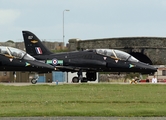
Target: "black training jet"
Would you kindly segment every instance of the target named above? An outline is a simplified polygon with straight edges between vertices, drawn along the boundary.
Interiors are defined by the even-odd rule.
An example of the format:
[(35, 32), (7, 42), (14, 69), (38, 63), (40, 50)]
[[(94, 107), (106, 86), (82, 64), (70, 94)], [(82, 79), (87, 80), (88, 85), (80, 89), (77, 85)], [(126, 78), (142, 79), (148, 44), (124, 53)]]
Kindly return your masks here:
[(54, 71), (54, 67), (51, 65), (47, 64), (35, 59), (35, 58), (30, 55), (24, 51), (22, 51), (22, 50), (11, 47), (4, 46), (0, 46), (0, 71), (26, 71), (42, 73), (52, 72), (53, 69)]
[[(69, 52), (63, 53), (54, 54), (47, 49), (37, 37), (36, 35), (28, 31), (22, 31), (25, 45), (26, 49), (27, 54), (28, 53), (38, 60), (42, 60), (46, 63), (48, 63), (54, 65), (56, 70), (60, 71), (73, 72), (78, 72), (78, 77), (74, 77), (72, 80), (73, 82), (77, 82), (80, 80), (85, 82), (86, 81), (95, 81), (96, 79), (96, 72), (136, 72), (149, 74), (157, 71), (157, 69), (152, 66), (149, 65), (141, 62), (129, 54), (125, 52), (119, 50), (109, 49), (95, 49), (80, 51)], [(86, 78), (82, 78), (82, 72), (86, 72)]]

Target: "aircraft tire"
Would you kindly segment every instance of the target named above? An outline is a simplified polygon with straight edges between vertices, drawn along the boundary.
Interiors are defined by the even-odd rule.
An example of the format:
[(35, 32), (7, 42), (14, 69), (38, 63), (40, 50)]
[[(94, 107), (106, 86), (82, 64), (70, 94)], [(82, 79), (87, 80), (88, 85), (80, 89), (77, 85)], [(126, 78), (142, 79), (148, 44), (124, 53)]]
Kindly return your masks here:
[(73, 83), (78, 83), (79, 81), (78, 77), (73, 77), (72, 80)]
[(88, 81), (86, 77), (82, 77), (84, 78), (80, 81), (83, 83), (87, 83), (87, 81)]
[(31, 82), (32, 84), (36, 84), (37, 82), (38, 81), (34, 78), (30, 80), (32, 81)]

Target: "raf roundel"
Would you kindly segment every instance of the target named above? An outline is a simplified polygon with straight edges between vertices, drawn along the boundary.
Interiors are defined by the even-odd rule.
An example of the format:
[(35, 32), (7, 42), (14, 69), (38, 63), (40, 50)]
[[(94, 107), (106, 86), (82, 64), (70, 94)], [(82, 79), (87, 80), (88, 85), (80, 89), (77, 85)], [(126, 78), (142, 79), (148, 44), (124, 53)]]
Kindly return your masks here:
[(58, 60), (57, 59), (53, 59), (52, 62), (53, 65), (57, 65), (58, 64)]

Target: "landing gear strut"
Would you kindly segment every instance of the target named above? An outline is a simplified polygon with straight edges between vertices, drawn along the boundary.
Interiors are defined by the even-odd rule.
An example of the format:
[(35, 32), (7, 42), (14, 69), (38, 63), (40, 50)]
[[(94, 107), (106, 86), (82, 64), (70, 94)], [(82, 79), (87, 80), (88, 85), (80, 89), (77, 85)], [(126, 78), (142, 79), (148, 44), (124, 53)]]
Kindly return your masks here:
[(39, 79), (39, 75), (36, 73), (31, 73), (29, 76), (30, 79), (32, 84), (36, 84), (38, 79)]
[(77, 82), (82, 81), (83, 77), (82, 72), (82, 70), (79, 70), (77, 74), (78, 76), (79, 77), (74, 76), (76, 77), (73, 77), (72, 82), (75, 83), (79, 83)]
[(90, 71), (86, 72), (86, 77), (83, 77), (82, 72), (82, 70), (79, 70), (77, 74), (78, 76), (79, 77), (74, 76), (76, 77), (73, 77), (72, 82), (74, 83), (78, 83), (79, 81), (84, 82), (91, 81), (95, 81), (97, 79), (96, 76), (96, 72), (92, 71)]

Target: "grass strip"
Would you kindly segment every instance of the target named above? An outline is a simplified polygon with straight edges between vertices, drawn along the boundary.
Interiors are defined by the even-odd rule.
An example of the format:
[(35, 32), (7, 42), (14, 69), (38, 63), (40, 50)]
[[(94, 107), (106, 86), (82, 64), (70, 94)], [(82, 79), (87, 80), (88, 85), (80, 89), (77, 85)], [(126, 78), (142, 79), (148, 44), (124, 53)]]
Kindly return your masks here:
[(166, 88), (165, 90), (166, 85), (162, 84), (138, 84), (134, 85), (126, 84), (66, 84), (62, 85), (41, 85), (19, 86), (8, 86), (0, 85), (0, 117), (4, 117), (8, 116), (12, 117), (25, 116), (113, 116), (138, 117), (166, 116)]

